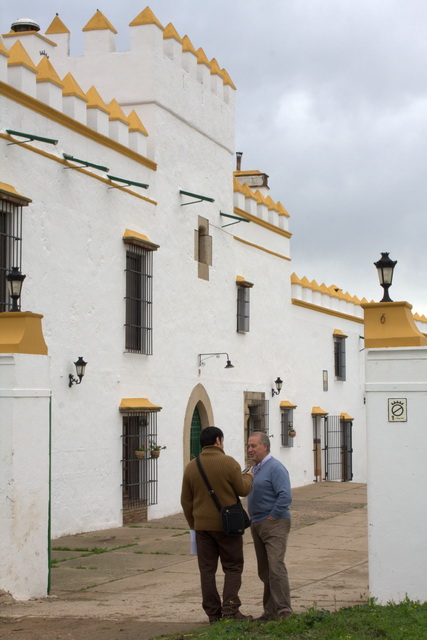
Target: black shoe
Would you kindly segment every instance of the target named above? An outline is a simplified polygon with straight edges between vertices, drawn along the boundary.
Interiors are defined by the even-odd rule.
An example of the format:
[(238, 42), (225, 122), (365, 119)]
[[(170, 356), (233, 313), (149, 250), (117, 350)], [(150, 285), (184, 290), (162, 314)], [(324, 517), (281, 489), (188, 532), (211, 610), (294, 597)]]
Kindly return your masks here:
[(215, 622), (219, 622), (221, 619), (221, 617), (220, 616), (209, 616), (209, 622), (211, 625), (217, 623)]
[(255, 621), (265, 622), (270, 621), (274, 619), (273, 617), (265, 613), (262, 614), (262, 615), (256, 618), (255, 617)]
[(234, 620), (253, 620), (253, 616), (249, 615), (245, 615), (239, 611), (236, 612), (236, 613), (228, 615), (223, 615), (223, 619)]

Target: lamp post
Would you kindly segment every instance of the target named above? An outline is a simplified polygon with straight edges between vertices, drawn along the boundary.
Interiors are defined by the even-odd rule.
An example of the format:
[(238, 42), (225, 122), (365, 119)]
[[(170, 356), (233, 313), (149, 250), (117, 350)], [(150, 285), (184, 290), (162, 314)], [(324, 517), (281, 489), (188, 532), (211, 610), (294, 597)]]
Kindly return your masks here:
[(393, 302), (389, 296), (388, 290), (392, 284), (393, 274), (394, 268), (398, 261), (392, 261), (389, 257), (389, 252), (381, 252), (381, 259), (374, 263), (375, 267), (377, 268), (380, 284), (384, 290), (384, 294), (381, 302)]
[(21, 273), (18, 267), (13, 267), (6, 277), (6, 279), (8, 284), (9, 294), (12, 300), (12, 306), (11, 311), (16, 312), (20, 311), (18, 301), (21, 295), (22, 288), (23, 282), (26, 276)]

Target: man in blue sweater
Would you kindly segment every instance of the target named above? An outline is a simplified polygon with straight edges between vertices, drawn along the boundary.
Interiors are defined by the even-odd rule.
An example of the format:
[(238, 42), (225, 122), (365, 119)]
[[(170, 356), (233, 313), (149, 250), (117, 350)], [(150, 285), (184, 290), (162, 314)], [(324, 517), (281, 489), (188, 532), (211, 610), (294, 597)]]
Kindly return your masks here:
[(248, 456), (255, 464), (253, 468), (254, 479), (252, 492), (248, 497), (248, 507), (251, 517), (251, 531), (257, 558), (258, 574), (264, 585), (264, 591), (263, 600), (264, 612), (258, 620), (265, 620), (282, 618), (292, 616), (292, 611), (288, 575), (284, 560), (291, 523), (290, 506), (292, 500), (290, 481), (288, 472), (281, 462), (271, 456), (270, 451), (270, 442), (268, 436), (262, 432), (253, 432), (250, 436), (248, 442)]

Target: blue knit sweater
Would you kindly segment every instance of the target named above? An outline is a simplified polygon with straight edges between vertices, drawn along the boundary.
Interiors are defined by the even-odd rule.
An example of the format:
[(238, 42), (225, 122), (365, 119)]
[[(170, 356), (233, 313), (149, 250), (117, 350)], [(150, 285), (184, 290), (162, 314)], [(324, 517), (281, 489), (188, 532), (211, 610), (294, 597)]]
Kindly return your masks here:
[(253, 489), (248, 498), (248, 507), (252, 522), (256, 523), (270, 516), (275, 519), (286, 518), (290, 518), (291, 516), (289, 507), (292, 501), (289, 474), (283, 464), (274, 458), (270, 458), (261, 466), (259, 470), (254, 476)]

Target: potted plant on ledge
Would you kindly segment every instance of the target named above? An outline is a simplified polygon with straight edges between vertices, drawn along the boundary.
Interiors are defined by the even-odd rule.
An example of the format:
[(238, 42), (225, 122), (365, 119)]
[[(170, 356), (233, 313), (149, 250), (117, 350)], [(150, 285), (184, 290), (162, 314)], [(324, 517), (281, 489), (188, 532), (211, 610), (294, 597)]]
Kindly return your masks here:
[(149, 449), (149, 448), (146, 443), (143, 443), (139, 448), (135, 450), (134, 454), (135, 454), (136, 459), (140, 460), (145, 458), (146, 453)]
[(152, 443), (150, 446), (150, 450), (151, 458), (158, 458), (162, 449), (166, 449), (166, 446), (162, 446), (155, 443)]

